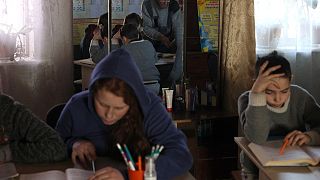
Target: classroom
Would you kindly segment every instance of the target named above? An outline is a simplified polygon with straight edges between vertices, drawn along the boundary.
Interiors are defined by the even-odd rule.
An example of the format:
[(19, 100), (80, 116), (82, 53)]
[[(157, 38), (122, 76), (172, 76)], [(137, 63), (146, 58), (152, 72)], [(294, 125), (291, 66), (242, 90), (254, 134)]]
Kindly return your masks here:
[[(0, 178), (16, 177), (20, 179), (49, 178), (49, 170), (60, 170), (53, 175), (66, 176), (69, 170), (77, 169), (69, 174), (81, 173), (84, 179), (112, 178), (117, 179), (147, 179), (147, 172), (156, 172), (153, 178), (160, 179), (236, 180), (241, 179), (320, 179), (319, 159), (311, 165), (294, 163), (266, 166), (258, 154), (269, 148), (267, 142), (275, 140), (279, 141), (273, 157), (282, 158), (291, 152), (291, 147), (313, 147), (320, 157), (320, 108), (320, 84), (317, 79), (320, 75), (320, 9), (319, 0), (244, 0), (238, 1), (224, 0), (32, 0), (0, 0)], [(1, 174), (6, 167), (13, 174)], [(298, 154), (288, 160), (296, 160)]]

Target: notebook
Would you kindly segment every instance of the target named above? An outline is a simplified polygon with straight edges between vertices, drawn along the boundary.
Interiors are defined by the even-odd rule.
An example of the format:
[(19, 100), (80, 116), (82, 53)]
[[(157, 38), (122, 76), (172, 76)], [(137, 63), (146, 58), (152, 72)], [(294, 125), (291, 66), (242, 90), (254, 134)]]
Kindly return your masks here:
[(87, 180), (90, 176), (94, 174), (93, 171), (84, 170), (82, 169), (73, 168), (69, 168), (65, 170), (65, 172), (57, 170), (53, 170), (36, 173), (28, 174), (21, 174), (19, 179), (22, 180), (44, 180), (42, 179), (49, 180), (58, 180), (56, 179), (63, 180)]
[(284, 152), (281, 156), (280, 153), (280, 149), (284, 141), (278, 140), (274, 141), (269, 141), (265, 144), (263, 145), (259, 145), (254, 143), (250, 143), (248, 146), (249, 148), (254, 154), (263, 166), (306, 166), (313, 165), (311, 166), (317, 165), (320, 161), (320, 146), (287, 146), (284, 151)]
[(14, 164), (15, 163), (5, 163), (1, 164), (0, 162), (0, 179), (8, 179), (13, 178), (19, 176), (19, 175)]

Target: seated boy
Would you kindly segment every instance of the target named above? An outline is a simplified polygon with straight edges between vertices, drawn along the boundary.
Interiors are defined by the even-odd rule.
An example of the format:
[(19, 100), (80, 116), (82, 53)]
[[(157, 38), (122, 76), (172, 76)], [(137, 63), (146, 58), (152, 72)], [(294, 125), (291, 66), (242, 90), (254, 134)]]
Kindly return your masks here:
[[(250, 141), (258, 144), (262, 144), (266, 142), (268, 138), (281, 137), (288, 140), (288, 145), (295, 146), (300, 146), (305, 144), (310, 145), (320, 145), (320, 107), (312, 95), (306, 90), (296, 85), (291, 84), (292, 75), (290, 65), (287, 59), (277, 54), (277, 52), (274, 52), (257, 60), (255, 69), (256, 79), (250, 91), (243, 93), (238, 100), (238, 111), (242, 129), (246, 138)], [(256, 179), (258, 174), (256, 167), (242, 151), (240, 155), (240, 160), (242, 167), (243, 178), (248, 179)]]
[(49, 162), (60, 161), (66, 159), (67, 153), (65, 144), (55, 130), (50, 127), (44, 122), (39, 119), (25, 107), (8, 96), (0, 93), (0, 163), (9, 161), (27, 163)]

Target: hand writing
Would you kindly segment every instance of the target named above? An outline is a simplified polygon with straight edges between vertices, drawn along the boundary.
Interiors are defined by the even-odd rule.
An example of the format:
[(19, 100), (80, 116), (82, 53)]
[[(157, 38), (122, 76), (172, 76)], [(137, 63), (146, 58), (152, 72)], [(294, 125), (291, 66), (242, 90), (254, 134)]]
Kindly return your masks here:
[(73, 163), (76, 164), (80, 163), (80, 165), (84, 168), (88, 168), (89, 166), (87, 165), (91, 164), (91, 160), (95, 160), (96, 158), (96, 152), (94, 145), (89, 141), (85, 140), (82, 140), (78, 141), (73, 144), (72, 159)]
[(300, 131), (296, 130), (295, 130), (291, 132), (286, 135), (285, 139), (288, 139), (288, 145), (292, 146), (299, 145), (297, 146), (302, 146), (303, 144), (307, 144), (311, 141), (311, 137), (308, 135)]
[(104, 168), (103, 168), (97, 171), (96, 172), (94, 175), (89, 178), (89, 180), (103, 180), (101, 179), (105, 180), (105, 179), (109, 180), (113, 179), (111, 180), (124, 180), (124, 178), (119, 170), (116, 169), (111, 167), (106, 167)]

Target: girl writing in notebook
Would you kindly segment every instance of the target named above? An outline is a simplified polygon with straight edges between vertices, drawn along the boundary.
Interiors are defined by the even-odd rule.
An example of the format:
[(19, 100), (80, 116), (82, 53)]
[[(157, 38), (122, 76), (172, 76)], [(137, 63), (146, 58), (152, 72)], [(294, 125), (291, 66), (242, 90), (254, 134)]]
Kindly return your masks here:
[[(136, 162), (139, 155), (145, 156), (150, 153), (152, 145), (159, 144), (165, 147), (156, 162), (156, 168), (158, 179), (162, 179), (166, 180), (185, 173), (192, 167), (192, 157), (187, 147), (185, 135), (173, 125), (172, 121), (161, 102), (160, 98), (145, 88), (142, 81), (142, 77), (137, 66), (127, 51), (123, 49), (117, 49), (105, 58), (96, 66), (91, 75), (89, 90), (81, 92), (73, 96), (66, 105), (58, 121), (56, 129), (67, 144), (68, 150), (75, 164), (79, 162), (84, 166), (87, 165), (98, 156), (106, 156), (123, 161), (116, 144), (126, 144)], [(118, 169), (111, 167), (106, 167), (96, 172), (97, 173), (92, 179), (108, 178), (123, 179), (128, 175)]]
[[(243, 93), (238, 100), (238, 111), (243, 132), (248, 140), (257, 144), (262, 144), (266, 142), (268, 138), (275, 137), (284, 137), (284, 140), (288, 140), (288, 145), (295, 146), (300, 146), (305, 144), (312, 145), (320, 145), (320, 106), (309, 92), (301, 87), (291, 84), (292, 76), (290, 65), (287, 59), (277, 54), (277, 52), (274, 52), (257, 60), (255, 69), (256, 75), (256, 79), (250, 91)], [(253, 179), (257, 178), (258, 170), (245, 154), (241, 152), (240, 161), (242, 166), (243, 176), (246, 179)]]

